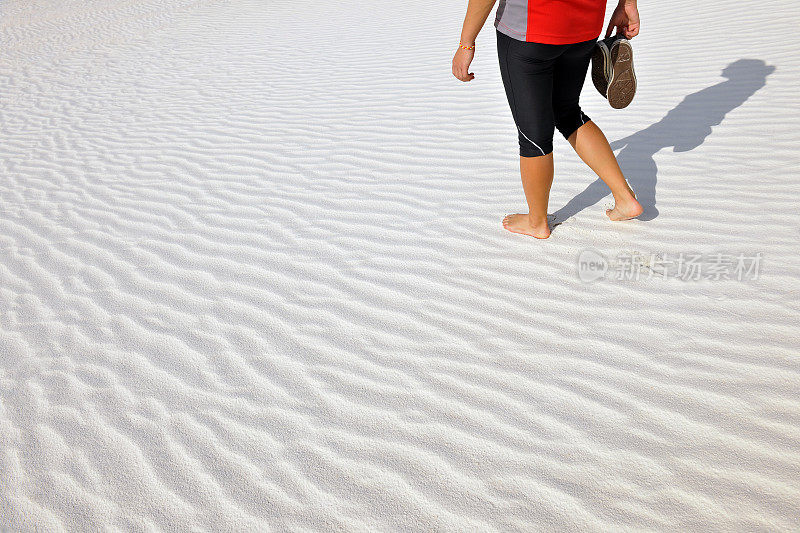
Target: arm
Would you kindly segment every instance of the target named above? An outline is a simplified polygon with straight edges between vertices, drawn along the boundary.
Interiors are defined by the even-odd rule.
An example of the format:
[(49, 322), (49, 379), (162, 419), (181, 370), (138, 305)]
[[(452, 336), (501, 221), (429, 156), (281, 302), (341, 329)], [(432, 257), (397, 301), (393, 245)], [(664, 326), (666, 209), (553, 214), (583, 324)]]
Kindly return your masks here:
[(606, 37), (610, 36), (613, 28), (616, 28), (616, 34), (623, 35), (629, 40), (639, 34), (640, 22), (637, 4), (637, 0), (620, 0), (612, 15), (606, 33)]
[[(496, 1), (497, 0), (469, 0), (467, 10), (462, 29), (461, 36), (461, 44), (468, 46), (474, 46), (476, 38), (483, 26)], [(474, 78), (474, 74), (468, 71), (469, 66), (474, 56), (474, 49), (469, 50), (459, 47), (453, 59), (452, 68), (453, 75), (460, 80), (465, 82), (470, 81)]]

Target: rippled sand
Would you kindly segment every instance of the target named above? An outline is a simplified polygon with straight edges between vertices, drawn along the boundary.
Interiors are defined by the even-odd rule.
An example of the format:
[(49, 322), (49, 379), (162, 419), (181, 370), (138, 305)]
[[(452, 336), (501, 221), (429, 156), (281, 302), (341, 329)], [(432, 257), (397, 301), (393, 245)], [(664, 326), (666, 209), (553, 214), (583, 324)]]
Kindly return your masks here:
[[(792, 1), (642, 3), (642, 35), (634, 40), (639, 90), (631, 107), (613, 111), (587, 81), (581, 105), (614, 143), (624, 170), (647, 210), (639, 220), (615, 224), (604, 216), (613, 199), (561, 138), (555, 139), (556, 178), (550, 199), (555, 228), (546, 242), (506, 232), (502, 215), (526, 210), (518, 173), (516, 132), (500, 81), (491, 16), (478, 40), (474, 82), (460, 83), (449, 73), (466, 2), (291, 2), (287, 0), (6, 0), (0, 8), (0, 528), (15, 531), (678, 531), (793, 531), (800, 522), (800, 258), (797, 8)], [(693, 279), (656, 268), (650, 255), (680, 256), (715, 254), (761, 258), (756, 276)], [(591, 282), (577, 264), (582, 252), (607, 269)], [(637, 280), (619, 266), (638, 254), (645, 258)]]

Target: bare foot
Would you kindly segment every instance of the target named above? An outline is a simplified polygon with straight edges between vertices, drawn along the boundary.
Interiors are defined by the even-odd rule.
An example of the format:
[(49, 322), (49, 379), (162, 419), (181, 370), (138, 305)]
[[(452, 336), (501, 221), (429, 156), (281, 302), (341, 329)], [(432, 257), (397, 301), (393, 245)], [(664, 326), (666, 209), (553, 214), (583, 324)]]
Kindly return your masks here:
[(536, 224), (532, 223), (527, 213), (525, 214), (512, 214), (506, 215), (502, 222), (504, 227), (511, 232), (530, 235), (540, 239), (547, 239), (550, 235), (550, 229), (546, 219)]
[(626, 220), (637, 217), (643, 212), (643, 208), (633, 196), (630, 200), (623, 203), (621, 202), (616, 202), (614, 208), (605, 210), (607, 215), (612, 221)]

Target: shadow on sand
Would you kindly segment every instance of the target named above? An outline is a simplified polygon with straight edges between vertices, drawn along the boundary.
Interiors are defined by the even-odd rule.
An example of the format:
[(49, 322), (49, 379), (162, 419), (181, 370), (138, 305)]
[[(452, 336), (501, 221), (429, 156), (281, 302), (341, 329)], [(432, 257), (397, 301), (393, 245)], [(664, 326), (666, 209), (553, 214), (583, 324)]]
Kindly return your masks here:
[[(674, 152), (689, 151), (701, 145), (712, 131), (711, 127), (720, 124), (727, 113), (741, 105), (751, 96), (766, 84), (766, 77), (776, 69), (761, 60), (751, 59), (739, 59), (723, 69), (722, 74), (727, 80), (686, 96), (681, 102), (658, 122), (627, 137), (611, 142), (612, 150), (622, 149), (617, 156), (621, 169), (645, 210), (637, 219), (652, 220), (659, 214), (656, 205), (656, 186), (658, 169), (653, 156), (664, 148), (673, 147)], [(563, 207), (554, 213), (555, 224), (560, 223), (584, 209), (597, 203), (611, 193), (604, 182), (598, 178)]]

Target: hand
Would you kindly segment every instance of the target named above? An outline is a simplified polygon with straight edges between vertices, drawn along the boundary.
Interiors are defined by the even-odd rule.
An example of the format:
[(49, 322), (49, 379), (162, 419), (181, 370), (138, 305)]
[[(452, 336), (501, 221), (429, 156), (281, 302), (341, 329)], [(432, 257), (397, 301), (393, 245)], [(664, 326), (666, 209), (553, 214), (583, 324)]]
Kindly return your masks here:
[(464, 82), (468, 82), (475, 78), (473, 72), (468, 72), (469, 67), (474, 57), (474, 49), (469, 50), (459, 47), (456, 52), (452, 62), (452, 72), (455, 77)]
[(623, 34), (626, 38), (630, 39), (639, 34), (640, 22), (638, 10), (636, 3), (623, 0), (619, 4), (615, 9), (610, 20), (605, 37), (609, 37), (612, 33), (612, 29), (616, 28), (616, 34)]

